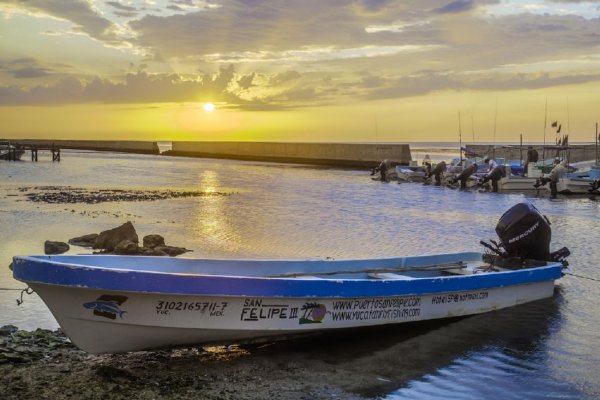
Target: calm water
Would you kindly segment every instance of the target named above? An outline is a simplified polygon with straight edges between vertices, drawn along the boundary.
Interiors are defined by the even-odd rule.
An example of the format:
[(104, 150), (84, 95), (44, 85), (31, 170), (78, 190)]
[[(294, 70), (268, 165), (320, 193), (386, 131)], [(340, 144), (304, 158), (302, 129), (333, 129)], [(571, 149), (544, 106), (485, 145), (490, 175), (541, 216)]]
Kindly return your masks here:
[[(141, 236), (158, 232), (170, 244), (195, 250), (190, 256), (202, 257), (303, 258), (363, 258), (480, 250), (479, 239), (495, 238), (494, 228), (501, 214), (516, 202), (530, 201), (551, 219), (553, 231), (553, 250), (567, 245), (573, 253), (570, 259), (574, 272), (600, 280), (600, 201), (588, 198), (528, 198), (519, 194), (491, 194), (459, 191), (416, 184), (387, 184), (371, 181), (367, 171), (320, 169), (304, 166), (101, 153), (64, 152), (62, 163), (52, 163), (49, 156), (40, 155), (40, 162), (0, 163), (0, 288), (20, 288), (25, 285), (12, 279), (7, 267), (13, 255), (41, 253), (46, 239), (65, 241), (75, 236), (102, 231), (131, 220)], [(600, 283), (567, 276), (560, 281), (553, 299), (495, 312), (448, 322), (411, 325), (347, 338), (334, 346), (316, 351), (315, 358), (333, 351), (341, 369), (374, 372), (383, 377), (368, 394), (392, 399), (439, 398), (600, 398), (600, 375), (596, 367), (600, 360)], [(29, 202), (18, 189), (54, 185), (93, 189), (194, 189), (231, 193), (227, 196), (203, 197), (143, 202), (88, 204), (46, 204)], [(36, 295), (26, 296), (24, 305), (16, 306), (17, 291), (0, 290), (0, 325), (13, 324), (23, 329), (57, 328), (55, 320)], [(86, 251), (72, 248), (71, 253)]]

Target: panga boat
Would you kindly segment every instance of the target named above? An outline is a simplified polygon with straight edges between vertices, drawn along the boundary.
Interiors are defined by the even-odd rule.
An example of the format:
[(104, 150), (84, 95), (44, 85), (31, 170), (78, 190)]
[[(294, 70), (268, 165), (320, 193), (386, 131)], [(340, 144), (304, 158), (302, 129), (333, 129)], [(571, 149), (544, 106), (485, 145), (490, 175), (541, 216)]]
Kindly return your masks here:
[(192, 344), (240, 341), (287, 336), (317, 331), (400, 323), (481, 313), (553, 296), (553, 282), (561, 276), (565, 254), (549, 253), (550, 232), (548, 223), (530, 204), (524, 203), (515, 206), (502, 217), (496, 229), (505, 247), (486, 245), (490, 250), (486, 253), (471, 252), (396, 258), (343, 260), (229, 260), (91, 255), (39, 256), (14, 256), (13, 273), (15, 278), (28, 284), (45, 301), (63, 330), (78, 347), (90, 353), (111, 353)]

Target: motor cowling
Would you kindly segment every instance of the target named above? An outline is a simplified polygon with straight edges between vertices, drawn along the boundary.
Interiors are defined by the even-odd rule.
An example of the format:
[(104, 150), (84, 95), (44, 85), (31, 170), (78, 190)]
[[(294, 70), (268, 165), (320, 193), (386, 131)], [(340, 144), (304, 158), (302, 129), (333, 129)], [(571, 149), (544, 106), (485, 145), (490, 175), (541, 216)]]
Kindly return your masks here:
[(496, 227), (496, 232), (506, 252), (508, 257), (548, 261), (552, 259), (550, 251), (551, 230), (549, 221), (530, 203), (519, 203), (507, 210), (501, 217)]

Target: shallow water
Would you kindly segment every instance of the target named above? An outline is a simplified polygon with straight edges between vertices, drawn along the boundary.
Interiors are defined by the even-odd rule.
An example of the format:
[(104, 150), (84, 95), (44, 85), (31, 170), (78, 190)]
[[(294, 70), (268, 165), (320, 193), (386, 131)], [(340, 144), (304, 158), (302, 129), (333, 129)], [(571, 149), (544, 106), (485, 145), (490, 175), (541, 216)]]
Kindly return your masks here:
[[(466, 192), (416, 184), (384, 184), (372, 181), (366, 171), (335, 170), (296, 165), (103, 153), (65, 152), (59, 164), (40, 153), (40, 162), (0, 163), (0, 288), (23, 288), (23, 283), (13, 280), (7, 267), (13, 255), (42, 253), (45, 239), (65, 241), (72, 237), (112, 228), (129, 220), (133, 222), (140, 236), (159, 232), (169, 244), (193, 249), (192, 257), (311, 258), (363, 258), (480, 250), (479, 239), (495, 238), (494, 228), (501, 214), (517, 202), (530, 201), (552, 220), (553, 250), (566, 245), (573, 251), (569, 261), (577, 274), (599, 279), (600, 201), (586, 197), (549, 199), (513, 194)], [(596, 367), (600, 359), (599, 282), (567, 276), (559, 281), (555, 298), (498, 312), (442, 323), (393, 329), (349, 338), (318, 353), (335, 352), (335, 360), (348, 368), (366, 368), (381, 375), (381, 379), (367, 395), (385, 396), (390, 399), (447, 398), (600, 398), (600, 383)], [(86, 204), (50, 204), (29, 202), (19, 189), (48, 185), (93, 189), (183, 189), (222, 192), (229, 196), (183, 198), (157, 201)], [(26, 296), (24, 305), (16, 306), (17, 291), (0, 290), (0, 325), (13, 324), (23, 329), (56, 328), (57, 323), (36, 295)], [(70, 253), (87, 251), (73, 246)]]

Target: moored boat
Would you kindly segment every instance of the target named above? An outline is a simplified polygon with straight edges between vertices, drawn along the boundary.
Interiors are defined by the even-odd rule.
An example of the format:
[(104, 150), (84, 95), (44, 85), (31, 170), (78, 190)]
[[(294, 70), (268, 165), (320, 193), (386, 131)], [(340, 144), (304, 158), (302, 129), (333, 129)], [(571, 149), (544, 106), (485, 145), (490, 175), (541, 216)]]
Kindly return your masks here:
[(24, 153), (24, 150), (18, 148), (13, 145), (10, 141), (0, 140), (0, 160), (10, 160), (15, 161), (20, 159)]
[(549, 253), (550, 229), (545, 219), (530, 204), (522, 203), (505, 212), (496, 229), (505, 248), (488, 246), (493, 252), (485, 254), (474, 252), (363, 260), (223, 260), (91, 255), (39, 256), (16, 256), (13, 261), (13, 277), (28, 284), (46, 303), (63, 330), (78, 347), (92, 353), (112, 353), (190, 344), (252, 340), (293, 335), (319, 331), (409, 322), (482, 313), (552, 296), (554, 281), (561, 277), (565, 253)]

